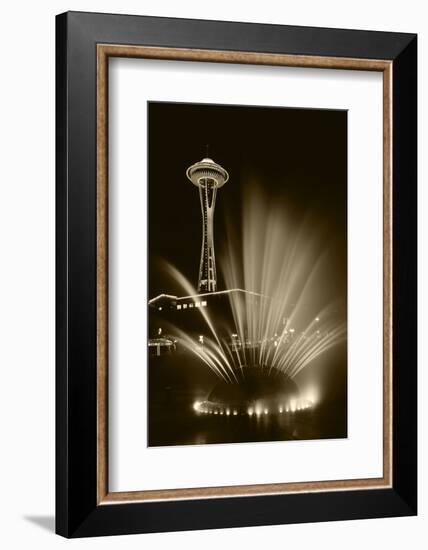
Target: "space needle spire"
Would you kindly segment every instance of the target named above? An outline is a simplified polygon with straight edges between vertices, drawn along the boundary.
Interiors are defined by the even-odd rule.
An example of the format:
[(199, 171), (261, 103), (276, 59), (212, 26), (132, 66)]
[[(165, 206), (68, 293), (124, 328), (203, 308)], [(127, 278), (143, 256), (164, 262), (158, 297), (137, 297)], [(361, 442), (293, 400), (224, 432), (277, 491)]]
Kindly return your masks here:
[(229, 178), (228, 172), (218, 164), (211, 159), (207, 157), (189, 167), (186, 172), (188, 179), (199, 188), (200, 199), (202, 215), (202, 243), (198, 282), (198, 292), (215, 292), (217, 289), (217, 279), (214, 247), (213, 224), (214, 213), (217, 190), (225, 184)]

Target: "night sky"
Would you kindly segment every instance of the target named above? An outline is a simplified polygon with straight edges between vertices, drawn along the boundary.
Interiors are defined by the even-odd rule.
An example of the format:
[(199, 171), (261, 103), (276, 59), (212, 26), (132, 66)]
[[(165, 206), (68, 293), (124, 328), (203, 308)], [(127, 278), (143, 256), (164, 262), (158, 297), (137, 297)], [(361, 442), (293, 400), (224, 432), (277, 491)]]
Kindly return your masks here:
[(189, 166), (207, 156), (229, 171), (229, 181), (218, 191), (214, 223), (214, 232), (219, 291), (223, 288), (219, 263), (227, 216), (240, 227), (241, 200), (249, 181), (256, 180), (273, 201), (283, 200), (297, 221), (309, 211), (327, 233), (327, 237), (334, 248), (335, 266), (333, 271), (339, 282), (346, 290), (347, 167), (347, 112), (326, 110), (168, 103), (149, 103), (148, 104), (149, 123), (148, 130), (149, 156), (149, 243), (149, 298), (162, 292), (175, 293), (181, 292), (161, 269), (157, 259), (163, 258), (174, 264), (196, 287), (199, 267), (201, 243), (201, 215), (198, 189), (187, 179), (185, 172)]

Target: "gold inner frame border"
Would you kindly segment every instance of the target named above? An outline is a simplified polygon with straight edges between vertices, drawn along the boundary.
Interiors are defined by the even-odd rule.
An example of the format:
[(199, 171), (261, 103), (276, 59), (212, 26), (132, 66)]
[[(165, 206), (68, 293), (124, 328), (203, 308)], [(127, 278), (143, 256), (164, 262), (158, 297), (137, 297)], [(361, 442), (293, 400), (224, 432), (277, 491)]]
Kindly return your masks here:
[[(392, 424), (393, 414), (392, 391), (392, 169), (392, 112), (393, 108), (392, 85), (393, 61), (350, 58), (195, 49), (122, 45), (118, 44), (97, 44), (97, 113), (97, 173), (96, 177), (97, 209), (97, 241), (96, 245), (97, 263), (97, 366), (97, 505), (163, 500), (174, 500), (231, 497), (287, 493), (388, 488), (392, 486)], [(383, 72), (383, 476), (379, 478), (261, 484), (233, 486), (152, 490), (140, 490), (125, 492), (109, 492), (108, 483), (108, 61), (110, 57), (120, 57), (261, 65), (371, 71)]]

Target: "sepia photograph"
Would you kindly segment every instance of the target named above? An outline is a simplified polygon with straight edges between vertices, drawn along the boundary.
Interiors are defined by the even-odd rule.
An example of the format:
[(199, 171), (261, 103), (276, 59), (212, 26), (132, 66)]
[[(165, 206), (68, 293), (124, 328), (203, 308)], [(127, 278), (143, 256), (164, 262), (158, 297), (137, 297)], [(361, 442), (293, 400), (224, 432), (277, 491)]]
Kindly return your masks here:
[[(305, 26), (306, 12), (291, 25), (277, 16), (275, 23), (196, 18), (194, 9), (179, 17), (67, 11), (55, 17), (55, 233), (49, 226), (49, 249), (55, 252), (55, 284), (46, 276), (32, 294), (37, 298), (44, 283), (55, 290), (55, 526), (56, 533), (68, 539), (146, 533), (151, 541), (156, 533), (227, 529), (266, 526), (254, 548), (266, 543), (266, 528), (281, 525), (417, 516), (417, 407), (417, 34), (392, 30), (382, 12), (383, 29), (366, 31), (362, 22), (324, 21)], [(36, 220), (48, 221), (34, 200), (23, 201), (19, 184), (18, 202), (34, 211)], [(24, 516), (16, 508), (13, 515), (39, 527), (47, 518)], [(34, 255), (34, 246), (21, 263), (25, 275)], [(12, 345), (12, 366), (18, 349), (35, 349), (30, 345)], [(28, 374), (41, 378), (30, 357)], [(52, 454), (51, 436), (47, 433), (45, 448)], [(11, 531), (23, 532), (21, 526), (10, 520)], [(20, 385), (35, 395), (34, 384)], [(20, 231), (27, 242), (34, 231)], [(28, 425), (28, 406), (21, 418)]]
[(341, 438), (347, 437), (347, 111), (333, 110), (148, 102), (149, 209), (148, 230), (149, 269), (148, 290), (148, 446), (157, 446)]

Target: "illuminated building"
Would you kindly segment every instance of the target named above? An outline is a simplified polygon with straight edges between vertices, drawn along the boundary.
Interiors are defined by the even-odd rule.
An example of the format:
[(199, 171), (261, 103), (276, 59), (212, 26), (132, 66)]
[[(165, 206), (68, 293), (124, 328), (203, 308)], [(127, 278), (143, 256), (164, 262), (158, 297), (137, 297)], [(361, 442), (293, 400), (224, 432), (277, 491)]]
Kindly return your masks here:
[(224, 327), (231, 328), (227, 335), (229, 338), (234, 326), (234, 320), (232, 308), (232, 303), (241, 308), (245, 307), (245, 304), (250, 302), (254, 307), (258, 307), (260, 300), (269, 299), (261, 294), (240, 289), (230, 289), (184, 296), (178, 296), (167, 294), (161, 294), (149, 300), (150, 330), (150, 337), (156, 337), (158, 328), (172, 323), (189, 334), (210, 334), (210, 330), (202, 313), (207, 312), (217, 328)]

